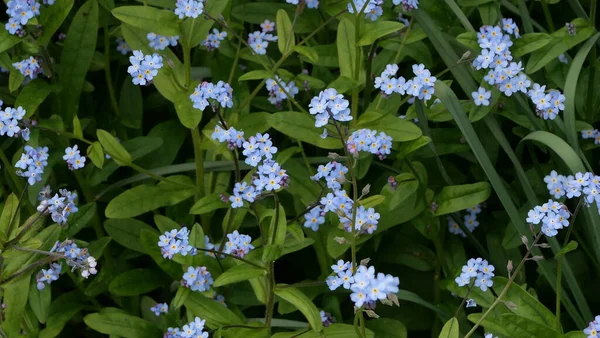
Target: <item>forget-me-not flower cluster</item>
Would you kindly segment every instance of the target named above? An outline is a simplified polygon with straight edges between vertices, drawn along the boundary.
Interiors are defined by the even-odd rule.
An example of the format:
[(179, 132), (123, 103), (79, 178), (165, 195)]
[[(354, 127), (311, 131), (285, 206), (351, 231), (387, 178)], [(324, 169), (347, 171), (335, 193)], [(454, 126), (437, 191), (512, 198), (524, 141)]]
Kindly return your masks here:
[(160, 314), (165, 313), (165, 314), (168, 313), (169, 308), (167, 303), (157, 303), (156, 305), (150, 308), (150, 309), (155, 315), (156, 316), (160, 316)]
[[(6, 4), (7, 8), (6, 12), (9, 16), (9, 20), (5, 25), (6, 30), (11, 34), (20, 36), (24, 34), (23, 26), (27, 25), (30, 20), (40, 15), (40, 5), (38, 1), (34, 0), (9, 0)], [(43, 3), (47, 5), (52, 5), (56, 1), (52, 0), (44, 0)]]
[(287, 186), (289, 178), (285, 169), (281, 168), (280, 164), (273, 160), (273, 156), (277, 153), (278, 149), (274, 145), (268, 133), (262, 134), (258, 133), (254, 136), (250, 136), (246, 141), (243, 131), (238, 131), (232, 127), (225, 129), (217, 124), (211, 136), (212, 139), (227, 143), (230, 149), (238, 148), (243, 149), (242, 153), (245, 157), (245, 163), (253, 167), (257, 168), (256, 174), (251, 178), (251, 183), (243, 182), (236, 182), (233, 193), (229, 198), (232, 208), (237, 208), (242, 207), (245, 201), (252, 203), (262, 194), (266, 192), (276, 191)]
[(595, 144), (600, 144), (600, 131), (597, 129), (592, 129), (590, 130), (582, 130), (581, 133), (583, 139), (593, 139)]
[(59, 193), (52, 195), (52, 191), (49, 185), (42, 188), (38, 195), (38, 199), (40, 203), (37, 208), (37, 211), (41, 213), (50, 214), (53, 221), (61, 225), (67, 224), (68, 218), (70, 215), (76, 213), (78, 209), (75, 204), (77, 196), (76, 192), (71, 192), (65, 189), (59, 189)]
[(130, 52), (132, 51), (130, 47), (122, 38), (118, 37), (116, 39), (117, 46), (116, 50), (122, 54), (122, 55), (126, 55)]
[(330, 290), (335, 290), (341, 286), (345, 289), (353, 291), (350, 296), (355, 306), (359, 308), (363, 306), (370, 309), (374, 309), (376, 301), (387, 299), (389, 295), (396, 294), (399, 290), (399, 279), (389, 274), (376, 273), (373, 266), (369, 267), (362, 265), (358, 266), (356, 273), (352, 273), (352, 263), (339, 260), (336, 265), (332, 265), (334, 275), (327, 277), (326, 282)]
[(343, 95), (337, 92), (337, 90), (333, 88), (329, 88), (320, 92), (318, 96), (313, 97), (309, 105), (309, 113), (315, 116), (316, 119), (315, 124), (316, 127), (323, 127), (329, 123), (331, 118), (332, 120), (340, 122), (346, 122), (352, 120), (351, 111), (349, 107), (349, 101), (345, 99)]
[(76, 145), (72, 147), (67, 147), (65, 150), (65, 155), (63, 155), (63, 161), (64, 159), (67, 163), (70, 170), (76, 170), (84, 167), (85, 166), (86, 158), (85, 156), (81, 156), (77, 145)]
[(587, 328), (583, 330), (583, 333), (587, 335), (587, 338), (600, 338), (600, 315), (599, 315), (594, 318), (594, 320), (589, 323)]
[(319, 0), (286, 0), (287, 3), (297, 5), (302, 1), (306, 3), (306, 7), (309, 8), (318, 8), (319, 2)]
[[(557, 90), (546, 91), (546, 86), (531, 82), (523, 72), (522, 62), (514, 62), (510, 48), (513, 44), (511, 37), (520, 38), (519, 29), (511, 18), (503, 18), (502, 25), (492, 26), (483, 26), (477, 34), (478, 44), (482, 49), (480, 53), (473, 61), (473, 66), (477, 69), (488, 69), (484, 79), (490, 86), (494, 86), (506, 96), (510, 96), (514, 93), (521, 92), (527, 94), (535, 105), (537, 114), (544, 119), (555, 119), (560, 111), (564, 110), (564, 95)], [(480, 88), (477, 94), (473, 93), (473, 97), (476, 105), (484, 104), (489, 98), (480, 98), (480, 93), (487, 97), (487, 93)]]
[[(473, 207), (469, 208), (465, 210), (466, 214), (463, 219), (465, 227), (472, 233), (479, 225), (479, 223), (477, 219), (477, 215), (481, 212), (481, 208), (479, 204), (478, 204)], [(464, 232), (460, 227), (454, 220), (452, 217), (448, 216), (447, 218), (448, 222), (448, 229), (450, 233), (454, 234), (459, 235), (466, 238), (466, 234)]]
[(57, 241), (50, 251), (63, 254), (65, 258), (66, 264), (74, 270), (78, 269), (81, 270), (81, 276), (87, 279), (91, 275), (97, 274), (97, 268), (96, 270), (97, 263), (95, 258), (89, 254), (87, 248), (80, 248), (71, 240), (66, 240), (62, 242)]
[(202, 111), (209, 105), (216, 111), (219, 103), (222, 108), (231, 108), (233, 105), (233, 89), (229, 84), (222, 81), (218, 81), (217, 84), (207, 82), (203, 82), (195, 88), (195, 91), (190, 96), (190, 98), (193, 103), (193, 107)]
[[(27, 127), (23, 128), (19, 127), (19, 122), (22, 120), (27, 111), (20, 107), (15, 108), (7, 107), (0, 111), (0, 136), (6, 135), (10, 137), (17, 137), (21, 136), (25, 141), (28, 141), (30, 137), (30, 131)], [(3, 103), (0, 99), (0, 108), (2, 108)]]
[(48, 147), (37, 147), (35, 150), (33, 147), (26, 145), (20, 159), (15, 165), (16, 168), (23, 169), (16, 171), (17, 176), (26, 177), (30, 186), (42, 180), (42, 175), (46, 166), (48, 165)]
[(158, 74), (158, 70), (163, 67), (163, 57), (156, 53), (149, 55), (144, 55), (141, 51), (137, 50), (133, 51), (133, 55), (128, 58), (131, 64), (128, 68), (128, 72), (132, 77), (132, 82), (136, 85), (145, 85), (151, 83), (154, 77)]
[(254, 249), (254, 247), (251, 243), (252, 239), (249, 235), (240, 234), (237, 230), (232, 233), (227, 235), (228, 240), (225, 244), (224, 253), (233, 255), (234, 256), (242, 258), (247, 254), (248, 254), (250, 250)]
[(43, 290), (46, 286), (46, 284), (49, 285), (53, 282), (59, 279), (61, 270), (61, 265), (57, 263), (51, 263), (49, 269), (41, 269), (36, 276), (36, 286), (38, 290)]
[(405, 11), (409, 11), (415, 9), (417, 9), (419, 4), (419, 0), (393, 0), (393, 4), (396, 5), (402, 5), (402, 6)]
[(352, 133), (347, 140), (347, 148), (350, 153), (358, 157), (358, 151), (365, 151), (378, 156), (382, 160), (391, 153), (392, 145), (392, 138), (383, 132), (378, 132), (375, 130), (365, 129), (361, 129)]
[(376, 89), (380, 89), (385, 95), (392, 95), (393, 93), (397, 93), (401, 95), (410, 95), (421, 100), (430, 100), (435, 91), (434, 86), (437, 79), (435, 76), (432, 76), (430, 71), (422, 64), (416, 64), (412, 66), (412, 70), (415, 77), (407, 81), (403, 76), (395, 77), (395, 76), (399, 69), (398, 65), (389, 63), (379, 77), (376, 77), (374, 85)]
[[(324, 215), (328, 212), (334, 212), (338, 217), (340, 222), (346, 231), (350, 232), (354, 231), (371, 234), (376, 231), (380, 214), (376, 212), (374, 208), (366, 208), (361, 205), (356, 208), (356, 215), (355, 220), (353, 214), (353, 208), (354, 202), (342, 188), (342, 184), (345, 180), (345, 175), (348, 171), (348, 168), (337, 162), (331, 162), (324, 165), (320, 165), (317, 170), (317, 173), (310, 178), (314, 180), (324, 179), (332, 192), (321, 198), (320, 205), (310, 210), (305, 216), (305, 221), (304, 226), (315, 231), (325, 222)], [(352, 225), (353, 219), (355, 221), (353, 229)]]
[(193, 291), (197, 291), (201, 292), (208, 291), (214, 282), (211, 274), (205, 266), (199, 267), (195, 267), (189, 266), (186, 272), (183, 276), (182, 285), (188, 288)]
[(264, 26), (263, 28), (261, 24), (262, 30), (260, 31), (256, 31), (248, 34), (248, 43), (251, 48), (256, 54), (261, 55), (265, 55), (270, 42), (274, 42), (278, 40), (278, 36), (268, 33), (272, 31), (271, 25)]
[(227, 32), (225, 31), (219, 31), (215, 28), (214, 28), (212, 33), (209, 33), (208, 35), (202, 43), (202, 45), (206, 47), (208, 49), (207, 50), (211, 51), (220, 47), (220, 43), (227, 37)]
[(177, 0), (176, 4), (175, 13), (179, 18), (179, 19), (183, 19), (187, 17), (193, 18), (197, 18), (199, 15), (203, 13), (204, 7), (203, 1), (195, 0)]
[(179, 254), (186, 257), (189, 253), (192, 257), (197, 254), (197, 250), (189, 244), (189, 236), (190, 232), (186, 227), (182, 227), (180, 230), (174, 229), (165, 233), (159, 237), (158, 245), (161, 249), (161, 252), (164, 258), (172, 259), (175, 254)]
[(460, 287), (471, 284), (473, 278), (475, 278), (474, 286), (479, 288), (485, 292), (490, 287), (492, 287), (493, 283), (492, 279), (495, 275), (494, 273), (495, 267), (487, 262), (489, 261), (480, 258), (473, 258), (468, 260), (467, 264), (462, 267), (462, 271), (460, 276), (456, 277), (455, 281), (458, 285)]
[(559, 175), (554, 169), (550, 174), (545, 177), (544, 180), (547, 184), (547, 188), (549, 192), (554, 198), (558, 199), (564, 196), (569, 199), (574, 198), (583, 197), (584, 201), (589, 205), (595, 203), (600, 214), (600, 176), (590, 172), (583, 173), (581, 172), (569, 176)]
[(155, 50), (163, 50), (169, 46), (175, 46), (178, 44), (179, 36), (173, 36), (171, 37), (159, 35), (151, 32), (147, 34), (147, 38), (149, 41), (149, 46)]
[(209, 338), (209, 333), (204, 331), (205, 320), (201, 320), (199, 317), (195, 317), (195, 320), (185, 325), (181, 328), (173, 328), (169, 327), (164, 335), (164, 338)]
[(549, 199), (546, 203), (535, 207), (528, 211), (526, 221), (531, 224), (537, 225), (541, 223), (542, 224), (541, 229), (544, 234), (548, 237), (553, 237), (557, 234), (559, 230), (569, 226), (570, 212), (564, 204)]
[[(294, 98), (296, 94), (300, 91), (293, 80), (288, 83), (284, 81), (278, 76), (276, 76), (276, 80), (272, 79), (266, 79), (266, 87), (269, 92), (269, 96), (268, 101), (274, 105), (279, 106), (282, 101), (288, 99), (288, 95)], [(279, 86), (278, 82), (283, 86)]]
[(42, 72), (42, 68), (41, 68), (38, 60), (35, 57), (31, 56), (29, 58), (12, 64), (27, 80), (32, 80), (36, 78)]

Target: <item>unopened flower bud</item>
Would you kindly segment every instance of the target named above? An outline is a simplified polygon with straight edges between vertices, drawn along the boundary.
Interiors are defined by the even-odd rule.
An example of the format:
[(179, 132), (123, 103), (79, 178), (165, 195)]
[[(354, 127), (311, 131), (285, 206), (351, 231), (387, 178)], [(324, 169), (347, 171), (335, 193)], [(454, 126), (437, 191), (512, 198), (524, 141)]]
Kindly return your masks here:
[(376, 314), (373, 310), (365, 310), (365, 312), (370, 318), (374, 318), (376, 319), (380, 317), (380, 316)]
[(537, 262), (538, 261), (540, 261), (544, 259), (544, 256), (538, 255), (534, 256), (533, 255), (532, 260), (533, 260)]
[(367, 195), (369, 194), (371, 185), (369, 184), (367, 184), (362, 190), (362, 195)]
[(550, 245), (546, 243), (542, 243), (535, 245), (539, 247), (542, 248), (550, 248)]
[(328, 154), (328, 158), (333, 159), (331, 160), (336, 160), (340, 159), (341, 156), (340, 155), (336, 153), (331, 152), (329, 153)]
[(528, 246), (528, 238), (526, 236), (522, 236), (521, 239), (522, 243), (526, 246)]
[(517, 310), (518, 308), (516, 304), (512, 302), (508, 301), (509, 302), (505, 302), (505, 305), (511, 310)]
[(367, 266), (370, 261), (370, 258), (366, 258), (360, 261), (360, 265)]
[(509, 273), (512, 272), (513, 268), (513, 264), (512, 260), (509, 260), (507, 264), (507, 270)]

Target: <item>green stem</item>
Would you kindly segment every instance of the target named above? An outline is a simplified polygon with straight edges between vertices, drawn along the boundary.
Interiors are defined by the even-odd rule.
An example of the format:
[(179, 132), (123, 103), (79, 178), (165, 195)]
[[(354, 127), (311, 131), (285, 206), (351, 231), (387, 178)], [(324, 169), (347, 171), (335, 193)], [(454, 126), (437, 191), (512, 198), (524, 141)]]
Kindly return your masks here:
[(18, 192), (19, 191), (23, 191), (24, 189), (24, 185), (21, 181), (16, 174), (14, 170), (12, 170), (13, 166), (10, 161), (6, 156), (1, 146), (0, 149), (0, 159), (2, 162), (4, 166), (5, 170), (7, 170)]
[(64, 258), (64, 257), (59, 258), (53, 257), (48, 257), (44, 259), (43, 259), (32, 264), (16, 272), (0, 282), (0, 285), (4, 285), (7, 283), (32, 270), (42, 266), (58, 260)]
[(196, 248), (196, 250), (204, 252), (212, 253), (216, 255), (223, 255), (231, 257), (242, 262), (253, 266), (261, 269), (265, 269), (265, 267), (253, 262), (234, 255), (233, 254), (229, 254), (221, 251), (208, 249), (200, 248)]
[(115, 92), (112, 81), (110, 65), (110, 36), (108, 26), (106, 23), (103, 28), (104, 32), (104, 62), (105, 78), (110, 99), (111, 106), (114, 113), (117, 118), (119, 118), (120, 114), (119, 106), (117, 101)]
[(197, 126), (191, 131), (192, 135), (193, 143), (195, 157), (196, 173), (196, 184), (198, 191), (196, 195), (196, 199), (205, 196), (204, 171), (204, 152), (201, 150), (202, 138), (199, 127)]
[(184, 43), (183, 48), (184, 64), (185, 82), (184, 86), (187, 90), (190, 86), (191, 82), (191, 47)]
[(20, 232), (12, 239), (6, 243), (6, 247), (8, 247), (13, 245), (17, 243), (27, 232), (40, 218), (42, 215), (42, 213), (39, 213), (36, 217), (27, 224), (23, 226)]
[(552, 20), (552, 16), (549, 9), (548, 5), (547, 0), (541, 0), (541, 3), (545, 18), (547, 22), (549, 29), (550, 32), (554, 32), (554, 25)]

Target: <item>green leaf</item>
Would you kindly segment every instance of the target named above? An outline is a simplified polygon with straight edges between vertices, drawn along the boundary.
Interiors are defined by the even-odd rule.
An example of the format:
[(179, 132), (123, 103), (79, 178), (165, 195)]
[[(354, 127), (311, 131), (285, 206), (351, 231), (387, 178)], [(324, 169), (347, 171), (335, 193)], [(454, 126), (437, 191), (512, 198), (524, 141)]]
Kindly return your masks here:
[(283, 248), (281, 245), (273, 244), (266, 244), (263, 250), (262, 259), (263, 262), (272, 262), (276, 260), (283, 255)]
[[(493, 319), (490, 315), (484, 319), (482, 323), (486, 328), (504, 336), (514, 338), (558, 338), (563, 336), (553, 328), (535, 322), (512, 313), (506, 313)], [(483, 314), (477, 313), (468, 316), (468, 319), (473, 322), (478, 321)]]
[(274, 293), (281, 298), (295, 306), (307, 319), (309, 323), (313, 330), (319, 332), (323, 330), (323, 327), (319, 311), (310, 299), (302, 292), (295, 288), (291, 287), (275, 287)]
[(10, 93), (12, 93), (19, 89), (25, 78), (24, 77), (20, 72), (13, 67), (10, 67), (9, 82), (9, 89)]
[(137, 338), (158, 337), (163, 334), (155, 325), (138, 317), (123, 313), (93, 313), (84, 317), (84, 321), (88, 327), (103, 334), (112, 335), (127, 338)]
[(282, 205), (279, 205), (278, 212), (276, 210), (273, 215), (269, 228), (269, 244), (273, 244), (283, 246), (287, 230), (287, 223), (285, 211)]
[(307, 46), (294, 46), (293, 49), (295, 51), (309, 59), (311, 62), (315, 63), (319, 60), (319, 56), (315, 49), (312, 48)]
[(99, 141), (108, 154), (120, 165), (124, 165), (128, 164), (132, 161), (131, 156), (127, 151), (116, 139), (116, 138), (106, 131), (98, 128), (97, 133), (97, 137)]
[(457, 41), (466, 47), (472, 50), (477, 50), (475, 51), (481, 50), (479, 46), (476, 32), (466, 32), (460, 34), (456, 37)]
[(190, 210), (189, 214), (203, 214), (211, 212), (218, 209), (228, 208), (229, 206), (221, 200), (220, 194), (210, 194), (212, 195), (207, 195), (203, 197), (194, 204)]
[(577, 85), (580, 73), (584, 62), (587, 58), (588, 54), (600, 36), (600, 33), (598, 33), (588, 40), (581, 48), (572, 62), (566, 79), (564, 88), (565, 102), (564, 116), (565, 130), (568, 142), (574, 150), (579, 148), (579, 144), (578, 140), (579, 136), (576, 130), (575, 125), (576, 118), (575, 101)]
[(443, 187), (439, 194), (433, 200), (438, 204), (438, 208), (434, 214), (438, 216), (464, 210), (477, 204), (484, 202), (489, 197), (491, 190), (490, 184), (487, 182), (477, 182), (479, 183), (453, 186), (447, 186)]
[(98, 22), (99, 12), (98, 5), (96, 0), (89, 0), (80, 7), (72, 21), (67, 32), (67, 36), (64, 42), (64, 46), (61, 58), (61, 65), (59, 75), (59, 83), (62, 89), (59, 95), (61, 107), (61, 115), (65, 121), (70, 122), (77, 113), (79, 109), (79, 103), (88, 69), (95, 51), (98, 32)]
[(219, 287), (235, 283), (265, 276), (265, 270), (245, 263), (240, 264), (242, 265), (235, 266), (229, 269), (216, 278), (214, 282), (214, 287)]
[(190, 288), (180, 286), (177, 290), (177, 291), (171, 303), (172, 308), (177, 309), (178, 309), (185, 304), (184, 303), (188, 297), (189, 297), (192, 292)]
[(394, 33), (404, 28), (404, 24), (399, 22), (389, 21), (377, 21), (374, 23), (367, 23), (363, 30), (362, 29), (363, 33), (356, 44), (358, 46), (363, 46), (370, 45), (378, 39), (390, 34)]
[(260, 80), (264, 79), (273, 78), (273, 76), (269, 71), (265, 70), (253, 70), (240, 76), (238, 80), (240, 81), (255, 80)]
[(144, 228), (140, 230), (140, 240), (141, 244), (144, 249), (145, 253), (149, 255), (162, 270), (166, 272), (169, 276), (175, 280), (180, 279), (183, 275), (181, 265), (171, 260), (167, 259), (162, 256), (161, 250), (158, 246), (159, 238), (159, 234), (155, 231)]
[[(46, 46), (67, 17), (73, 6), (75, 0), (65, 0), (56, 2), (51, 6), (45, 6), (40, 14), (39, 21), (40, 25), (42, 25), (43, 29), (41, 36), (37, 38), (37, 42), (42, 46)], [(2, 41), (1, 37), (0, 41)]]
[(401, 322), (397, 320), (385, 318), (380, 318), (376, 320), (367, 321), (367, 327), (375, 333), (375, 338), (408, 338), (406, 326)]
[[(277, 333), (271, 336), (271, 338), (291, 338), (295, 337), (308, 338), (320, 338), (324, 337), (331, 338), (351, 338), (358, 337), (355, 329), (353, 325), (337, 323), (334, 323), (329, 326), (324, 328), (322, 332), (309, 331), (309, 332), (302, 331), (281, 333)], [(373, 338), (377, 337), (371, 330), (367, 329), (366, 332), (366, 338)], [(369, 321), (368, 323), (374, 322)]]
[(577, 249), (578, 247), (578, 242), (571, 240), (567, 245), (562, 248), (561, 249), (555, 256), (555, 258), (559, 258), (564, 256), (568, 253)]
[(143, 100), (140, 86), (138, 86), (132, 83), (131, 78), (126, 77), (121, 88), (119, 100), (120, 123), (129, 128), (138, 129), (142, 128), (143, 106)]
[(8, 50), (20, 42), (21, 40), (18, 36), (10, 34), (5, 28), (3, 24), (0, 28), (0, 53), (4, 52), (4, 51)]
[(393, 139), (393, 142), (402, 142), (415, 140), (422, 136), (422, 132), (420, 128), (411, 122), (391, 114), (386, 114), (382, 112), (374, 110), (368, 110), (365, 114), (361, 115), (355, 128), (365, 128), (377, 130), (379, 132), (384, 132)]
[(78, 290), (73, 291), (62, 294), (52, 302), (49, 312), (50, 313), (45, 328), (40, 331), (39, 338), (53, 338), (59, 335), (66, 324), (70, 319), (84, 307), (83, 298), (81, 292)]
[(157, 34), (170, 37), (182, 35), (178, 24), (178, 17), (173, 11), (163, 10), (147, 6), (122, 6), (114, 9), (111, 12), (117, 19), (132, 26), (142, 29), (148, 32), (153, 32)]
[(298, 112), (289, 111), (276, 113), (269, 116), (269, 123), (271, 127), (288, 136), (301, 141), (312, 144), (323, 149), (337, 149), (341, 148), (341, 141), (330, 138), (324, 139), (320, 137), (322, 131), (315, 127), (315, 119), (310, 115)]
[(340, 71), (340, 75), (350, 78), (355, 78), (354, 73), (354, 66), (357, 62), (356, 43), (356, 38), (354, 25), (350, 20), (343, 16), (339, 24), (337, 34), (337, 42), (338, 59)]
[(100, 169), (103, 167), (105, 158), (104, 152), (102, 146), (99, 142), (96, 141), (87, 147), (87, 155), (95, 166)]
[[(121, 218), (119, 219), (134, 217), (161, 207), (176, 205), (194, 195), (196, 191), (190, 178), (182, 175), (170, 176), (167, 181), (162, 181), (155, 185), (146, 184), (137, 186), (122, 193), (113, 199), (107, 206), (105, 213), (107, 218)], [(183, 187), (182, 184), (190, 184), (189, 188)], [(170, 183), (176, 182), (181, 184)]]
[(24, 117), (27, 118), (33, 115), (39, 106), (47, 97), (51, 92), (55, 91), (56, 86), (50, 85), (45, 79), (38, 78), (28, 83), (22, 90), (16, 100), (14, 106), (16, 107), (20, 106), (27, 111)]
[(0, 217), (0, 239), (3, 243), (12, 236), (7, 232), (11, 227), (11, 220), (12, 222), (12, 233), (18, 225), (20, 220), (18, 209), (19, 199), (14, 194), (10, 194), (6, 200), (4, 204), (2, 215)]
[(83, 133), (81, 124), (79, 118), (76, 116), (74, 116), (73, 119), (73, 134), (78, 137), (81, 138), (83, 138)]
[(278, 47), (281, 53), (284, 54), (288, 53), (295, 45), (295, 37), (293, 33), (292, 27), (292, 23), (287, 13), (283, 9), (277, 10), (276, 21), (276, 26), (278, 38)]
[(552, 41), (552, 37), (545, 33), (529, 33), (521, 36), (520, 38), (515, 40), (513, 46), (511, 47), (511, 51), (513, 55), (519, 57), (533, 52), (545, 46)]
[(190, 94), (195, 90), (192, 85), (192, 88), (185, 92), (177, 92), (174, 97), (174, 102), (176, 111), (179, 119), (182, 124), (187, 128), (191, 129), (196, 127), (199, 123), (202, 118), (202, 111), (193, 107), (193, 103), (190, 98)]
[[(541, 325), (554, 329), (558, 327), (558, 323), (553, 313), (545, 306), (519, 285), (512, 283), (502, 300), (516, 304), (516, 308), (508, 307), (508, 309), (521, 318), (526, 318)], [(506, 285), (507, 285), (508, 279), (497, 275), (494, 279), (494, 283), (493, 287), (496, 292), (502, 292)]]
[(224, 326), (229, 325), (244, 324), (244, 321), (233, 312), (214, 300), (198, 293), (193, 293), (185, 300), (184, 304), (188, 310), (194, 315), (206, 320), (206, 325), (208, 328), (215, 329)]
[(133, 219), (109, 219), (104, 222), (104, 227), (106, 231), (113, 239), (115, 241), (125, 247), (138, 252), (147, 253), (140, 240), (140, 234), (143, 229), (146, 229), (156, 234), (156, 230), (143, 222)]
[(51, 288), (46, 286), (43, 290), (38, 290), (36, 286), (37, 284), (34, 280), (30, 284), (29, 297), (28, 302), (36, 317), (40, 323), (46, 323), (48, 316), (50, 308), (51, 302)]
[(115, 277), (111, 282), (109, 286), (109, 291), (113, 294), (119, 296), (135, 296), (147, 293), (160, 287), (161, 285), (161, 275), (152, 269), (141, 268), (129, 270)]
[(457, 319), (453, 317), (445, 323), (440, 333), (439, 338), (459, 338), (459, 323)]
[(526, 73), (531, 74), (541, 69), (550, 62), (556, 59), (560, 55), (566, 52), (570, 49), (589, 38), (595, 31), (595, 27), (590, 27), (587, 21), (581, 18), (577, 18), (572, 23), (576, 28), (576, 34), (573, 36), (569, 35), (566, 27), (564, 26), (551, 34), (552, 41), (542, 48), (531, 54), (526, 66)]
[(26, 274), (26, 275), (11, 282), (3, 285), (3, 289), (4, 293), (3, 302), (6, 306), (4, 313), (4, 319), (2, 323), (2, 328), (9, 337), (16, 337), (21, 335), (21, 322), (23, 319), (27, 303), (30, 286), (30, 282), (31, 274)]

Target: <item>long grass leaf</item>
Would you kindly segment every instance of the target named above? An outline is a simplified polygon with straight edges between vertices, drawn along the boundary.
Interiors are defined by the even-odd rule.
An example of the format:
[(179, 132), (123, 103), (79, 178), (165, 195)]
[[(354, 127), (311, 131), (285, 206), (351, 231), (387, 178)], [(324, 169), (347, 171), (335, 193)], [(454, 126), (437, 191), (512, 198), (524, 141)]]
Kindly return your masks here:
[(600, 36), (600, 33), (597, 33), (586, 42), (579, 50), (572, 62), (566, 78), (564, 94), (566, 98), (565, 101), (564, 117), (565, 131), (568, 143), (570, 144), (573, 149), (579, 149), (578, 137), (575, 125), (576, 116), (575, 103), (576, 98), (575, 98), (578, 80), (584, 62), (588, 54)]

